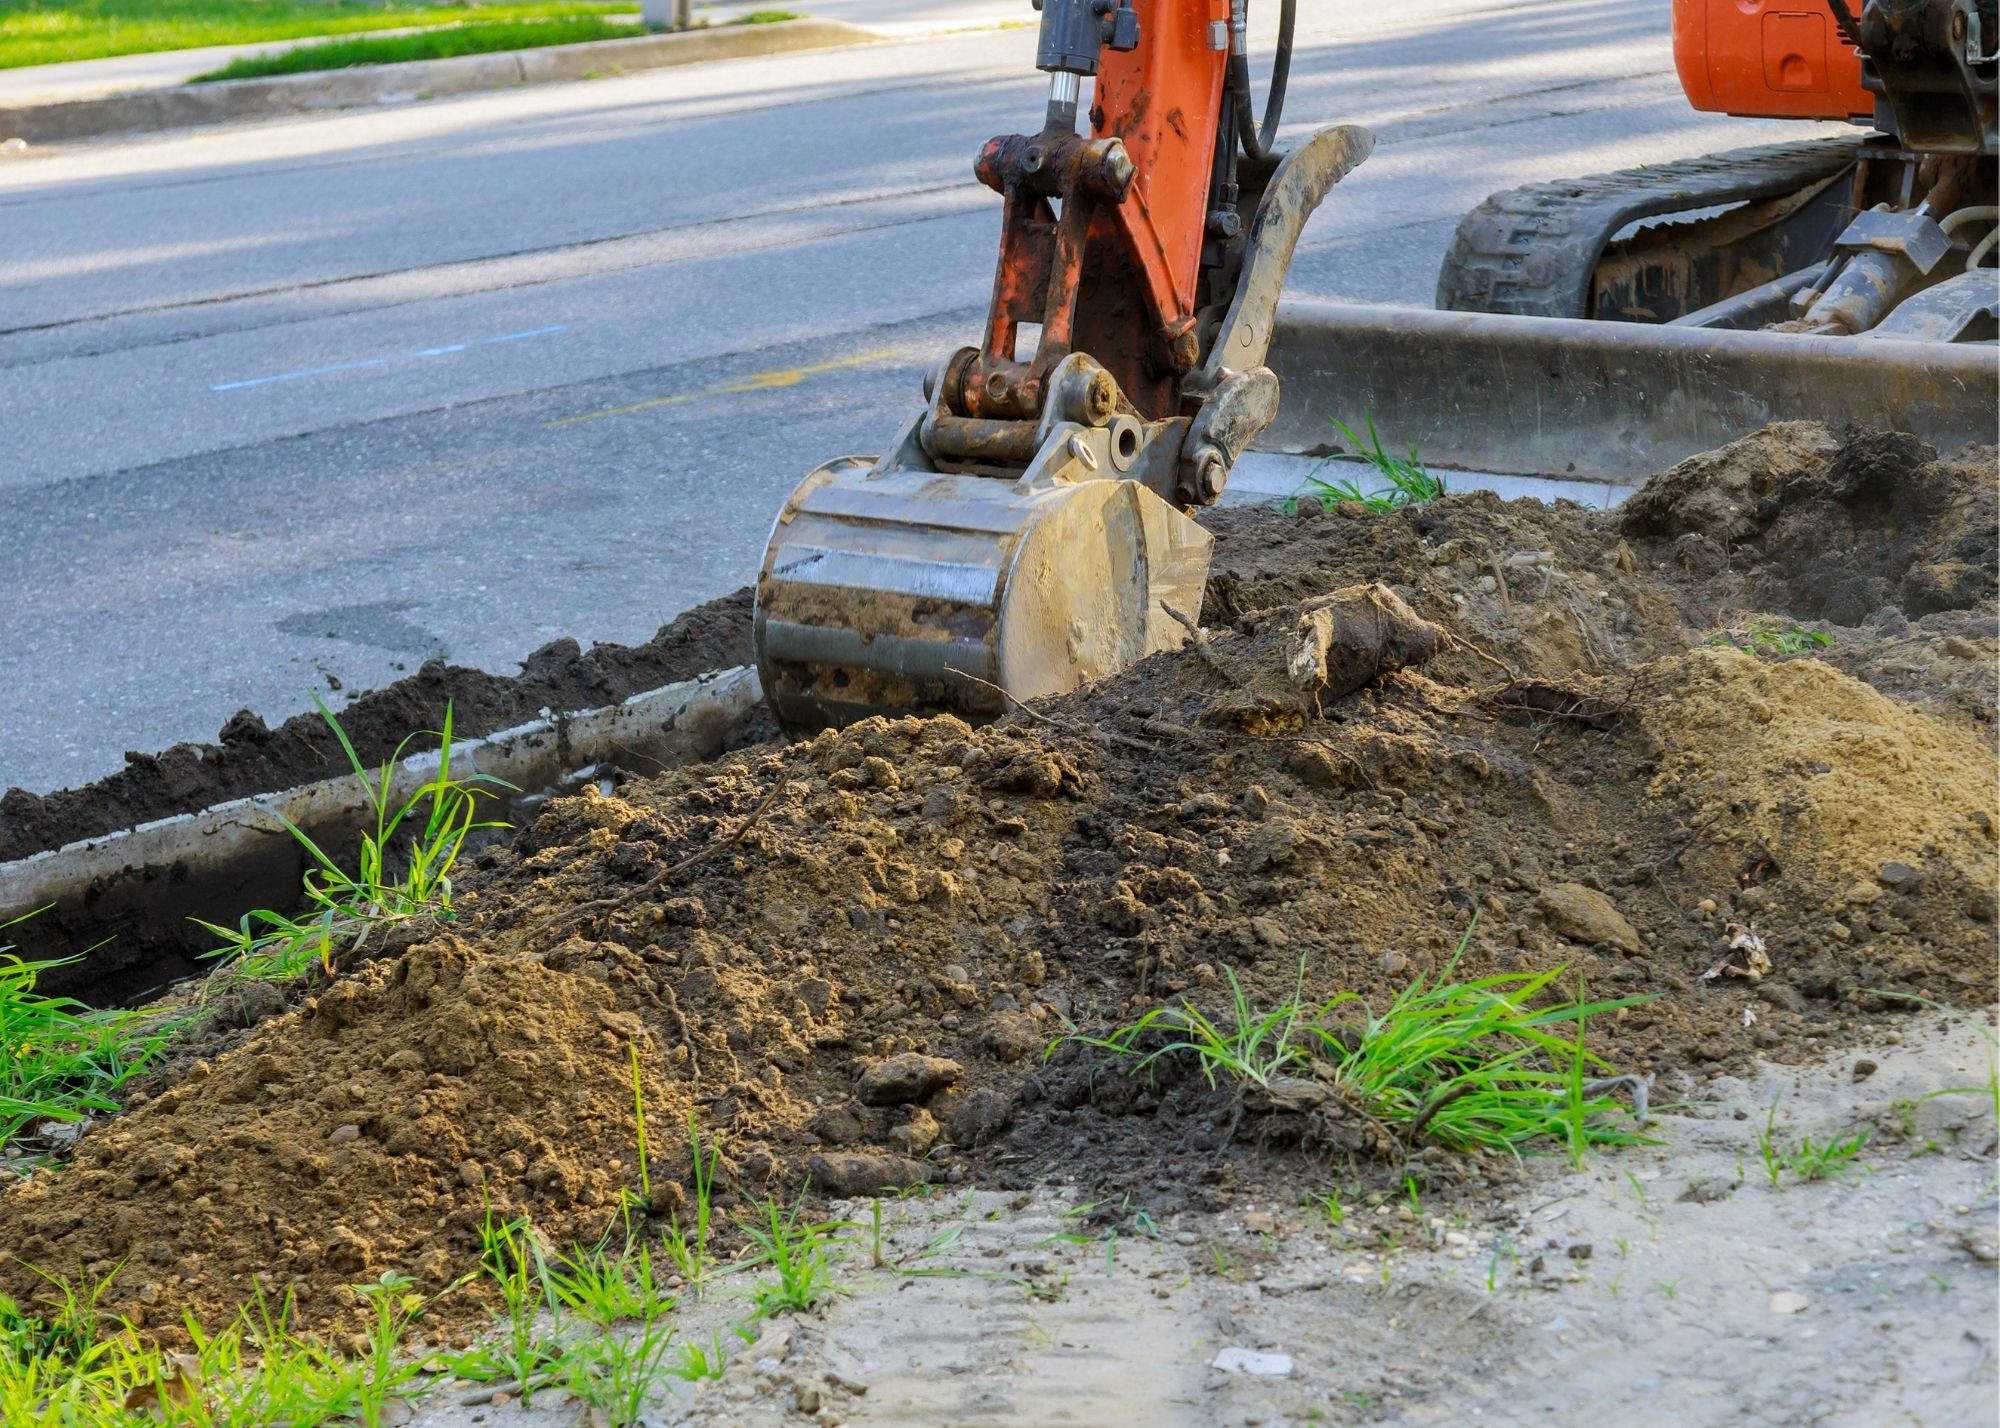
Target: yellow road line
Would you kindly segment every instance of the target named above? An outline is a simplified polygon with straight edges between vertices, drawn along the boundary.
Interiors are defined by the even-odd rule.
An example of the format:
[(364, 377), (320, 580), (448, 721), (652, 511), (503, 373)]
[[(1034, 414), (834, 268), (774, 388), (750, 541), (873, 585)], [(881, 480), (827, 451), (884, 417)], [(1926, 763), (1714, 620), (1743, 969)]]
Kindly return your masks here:
[(883, 349), (800, 367), (755, 373), (736, 381), (700, 390), (655, 398), (628, 405), (594, 411), (542, 423), (546, 430), (595, 420), (683, 404), (714, 397), (793, 387), (814, 376), (903, 356), (902, 349)]

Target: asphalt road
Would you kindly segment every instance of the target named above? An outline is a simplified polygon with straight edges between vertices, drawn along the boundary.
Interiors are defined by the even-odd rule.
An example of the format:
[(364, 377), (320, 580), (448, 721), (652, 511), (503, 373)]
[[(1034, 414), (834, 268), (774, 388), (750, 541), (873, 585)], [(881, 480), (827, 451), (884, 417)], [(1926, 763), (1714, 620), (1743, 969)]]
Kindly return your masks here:
[[(689, 605), (742, 584), (754, 571), (774, 511), (800, 475), (831, 455), (875, 449), (919, 402), (918, 373), (976, 332), (990, 279), (998, 203), (969, 172), (981, 141), (1040, 121), (1033, 30), (1018, 27), (41, 153), (0, 164), (0, 784), (43, 790), (100, 777), (134, 751), (210, 735), (239, 706), (276, 719), (307, 707), (313, 694), (380, 684), (433, 655), (503, 671), (551, 637), (634, 642)], [(1307, 229), (1290, 284), (1297, 293), (1426, 305), (1456, 216), (1495, 188), (1753, 143), (1796, 130), (1691, 113), (1671, 72), (1667, 0), (1417, 0), (1392, 6), (1339, 0), (1304, 7), (1286, 127), (1355, 120), (1376, 129), (1379, 147)]]

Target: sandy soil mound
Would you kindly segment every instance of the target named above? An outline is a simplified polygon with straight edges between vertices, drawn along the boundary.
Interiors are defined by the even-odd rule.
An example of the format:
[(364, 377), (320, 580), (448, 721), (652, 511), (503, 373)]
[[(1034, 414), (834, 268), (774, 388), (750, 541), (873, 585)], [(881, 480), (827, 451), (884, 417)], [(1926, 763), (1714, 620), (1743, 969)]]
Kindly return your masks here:
[[(1659, 479), (1685, 494), (1620, 518), (1470, 496), (1386, 518), (1310, 510), (1225, 521), (1203, 643), (984, 730), (945, 719), (884, 720), (555, 804), (468, 878), (454, 931), (412, 929), (306, 1002), (85, 1139), (71, 1168), (8, 1193), (8, 1224), (22, 1258), (58, 1271), (130, 1257), (115, 1307), (229, 1313), (261, 1281), (298, 1290), (309, 1322), (343, 1322), (360, 1275), (396, 1266), (435, 1288), (473, 1263), (482, 1214), (530, 1212), (553, 1241), (595, 1238), (637, 1180), (628, 1047), (637, 1046), (655, 1152), (691, 1114), (721, 1146), (731, 1196), (813, 1185), (840, 1194), (938, 1177), (1011, 1185), (1066, 1174), (1149, 1203), (1213, 1208), (1284, 1155), (1373, 1155), (1365, 1129), (1242, 1117), (1195, 1079), (1128, 1080), (1046, 1045), (1070, 1023), (1098, 1028), (1180, 993), (1214, 1003), (1226, 967), (1267, 1007), (1293, 991), (1384, 997), (1443, 963), (1476, 917), (1465, 973), (1568, 967), (1593, 994), (1658, 994), (1600, 1025), (1595, 1049), (1674, 1095), (1751, 1058), (1802, 1056), (1904, 1006), (1885, 991), (1982, 1004), (1993, 995), (1995, 754), (1968, 704), (1937, 712), (1884, 696), (1826, 664), (1699, 647), (1686, 525), (1736, 498), (1686, 465)], [(1943, 544), (1974, 478), (1923, 459), (1950, 498), (1921, 508), (1874, 570), (1884, 589), (1942, 591), (1990, 621), (1993, 552)], [(1438, 652), (1343, 696), (1304, 652), (1361, 600), (1433, 620)], [(1816, 430), (1784, 434), (1796, 465), (1757, 502), (1780, 530), (1788, 503), (1839, 503), (1842, 447)], [(1729, 568), (1766, 610), (1799, 578), (1752, 534)], [(653, 1166), (656, 1208), (671, 1211), (689, 1169), (684, 1148)], [(1762, 960), (1732, 946), (1734, 924), (1762, 940)]]

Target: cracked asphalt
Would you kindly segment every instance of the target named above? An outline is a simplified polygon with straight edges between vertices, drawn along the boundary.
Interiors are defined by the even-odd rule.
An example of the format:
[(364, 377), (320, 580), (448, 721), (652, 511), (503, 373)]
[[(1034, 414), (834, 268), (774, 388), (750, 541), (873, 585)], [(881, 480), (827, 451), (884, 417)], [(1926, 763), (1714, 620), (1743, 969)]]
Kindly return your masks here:
[[(0, 160), (0, 592), (0, 783), (44, 791), (110, 773), (125, 753), (211, 735), (240, 706), (276, 722), (333, 689), (365, 689), (435, 656), (503, 671), (556, 636), (629, 642), (752, 575), (777, 506), (804, 472), (830, 456), (878, 448), (919, 402), (919, 373), (979, 327), (997, 236), (997, 202), (970, 174), (983, 140), (1040, 121), (1033, 29), (1023, 27), (704, 66), (398, 107), (28, 153)], [(1392, 7), (1336, 0), (1302, 18), (1285, 127), (1361, 121), (1380, 144), (1307, 229), (1289, 290), (1323, 297), (1427, 304), (1456, 217), (1497, 187), (1748, 145), (1799, 129), (1692, 113), (1671, 71), (1667, 0), (1418, 0)]]

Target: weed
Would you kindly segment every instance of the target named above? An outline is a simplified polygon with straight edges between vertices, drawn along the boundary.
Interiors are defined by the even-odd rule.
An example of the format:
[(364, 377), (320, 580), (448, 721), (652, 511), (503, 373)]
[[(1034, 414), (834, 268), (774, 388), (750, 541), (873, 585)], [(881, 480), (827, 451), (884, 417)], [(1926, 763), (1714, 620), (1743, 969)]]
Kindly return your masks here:
[(1346, 1211), (1338, 1185), (1328, 1191), (1320, 1194), (1308, 1192), (1303, 1199), (1306, 1208), (1315, 1210), (1325, 1217), (1331, 1228), (1340, 1229), (1345, 1225)]
[(511, 1383), (524, 1408), (532, 1405), (532, 1393), (562, 1376), (568, 1353), (555, 1332), (544, 1334), (539, 1325), (544, 1312), (559, 1324), (560, 1304), (553, 1292), (544, 1250), (527, 1217), (502, 1224), (496, 1221), (489, 1202), (482, 1230), (482, 1266), (501, 1292), (504, 1308), (502, 1337), (452, 1361), (452, 1369), (461, 1376), (484, 1382)]
[[(1256, 1013), (1232, 968), (1224, 968), (1233, 999), (1227, 1019), (1212, 1018), (1185, 999), (1177, 1006), (1157, 1008), (1101, 1039), (1080, 1035), (1069, 1038), (1120, 1056), (1138, 1056), (1133, 1072), (1145, 1070), (1162, 1057), (1179, 1053), (1194, 1054), (1211, 1088), (1223, 1077), (1242, 1085), (1267, 1087), (1275, 1077), (1302, 1064), (1305, 1056), (1292, 1039), (1304, 1010), (1298, 995), (1269, 1013)], [(1165, 1037), (1152, 1051), (1142, 1051), (1139, 1043)], [(1302, 987), (1306, 960), (1301, 956), (1298, 983)]]
[(744, 1222), (741, 1226), (756, 1248), (749, 1267), (768, 1267), (772, 1274), (754, 1281), (749, 1292), (756, 1317), (767, 1317), (783, 1311), (807, 1312), (837, 1292), (833, 1273), (837, 1257), (833, 1247), (836, 1233), (842, 1224), (802, 1222), (803, 1196), (787, 1211), (773, 1198), (766, 1198), (760, 1220)]
[(649, 1321), (672, 1309), (676, 1301), (656, 1272), (652, 1249), (629, 1239), (623, 1251), (614, 1255), (602, 1244), (588, 1250), (578, 1249), (559, 1257), (547, 1271), (547, 1286), (557, 1305), (575, 1317), (604, 1330), (621, 1321)]
[(1805, 1135), (1789, 1149), (1780, 1144), (1776, 1129), (1778, 1099), (1774, 1099), (1763, 1126), (1757, 1131), (1757, 1147), (1771, 1186), (1780, 1189), (1783, 1176), (1788, 1170), (1796, 1180), (1808, 1182), (1833, 1178), (1854, 1166), (1869, 1137), (1865, 1130), (1843, 1138), (1819, 1142)]
[(1684, 1276), (1670, 1281), (1655, 1281), (1654, 1288), (1670, 1300), (1676, 1300), (1680, 1291), (1680, 1287), (1684, 1280)]
[(641, 1185), (640, 1192), (642, 1208), (650, 1213), (652, 1201), (649, 1156), (638, 1051), (636, 1042), (628, 1042), (630, 1070), (635, 1108), (636, 1143)]
[(1365, 420), (1369, 440), (1365, 443), (1345, 424), (1337, 420), (1332, 423), (1355, 453), (1385, 485), (1365, 493), (1355, 481), (1329, 481), (1319, 474), (1331, 465), (1335, 457), (1320, 462), (1285, 506), (1294, 511), (1300, 496), (1335, 502), (1357, 502), (1376, 513), (1429, 503), (1447, 494), (1445, 478), (1429, 471), (1419, 458), (1417, 447), (1413, 445), (1406, 456), (1398, 456), (1385, 450), (1370, 415)]
[(691, 1235), (683, 1225), (677, 1212), (672, 1218), (666, 1235), (666, 1247), (670, 1259), (685, 1284), (699, 1292), (712, 1262), (709, 1246), (712, 1215), (712, 1188), (715, 1169), (720, 1153), (719, 1145), (703, 1146), (695, 1114), (690, 1110), (687, 1125), (692, 1157), (694, 1185), (694, 1223)]
[(1753, 656), (1776, 655), (1794, 655), (1835, 643), (1832, 635), (1795, 624), (1783, 625), (1766, 618), (1758, 618), (1744, 626), (1717, 630), (1702, 642), (1708, 646), (1731, 646)]
[(36, 1303), (26, 1310), (9, 1296), (0, 1295), (0, 1355), (19, 1363), (46, 1362), (58, 1365), (74, 1365), (83, 1361), (101, 1336), (105, 1320), (99, 1304), (123, 1266), (123, 1260), (96, 1280), (79, 1283), (52, 1275), (32, 1265), (26, 1266), (49, 1285)]
[(680, 1346), (680, 1363), (666, 1370), (688, 1383), (720, 1379), (727, 1370), (729, 1359), (723, 1349), (719, 1332), (712, 1331), (709, 1345), (704, 1346), (698, 1342), (683, 1342)]
[(374, 825), (362, 836), (356, 871), (350, 874), (282, 814), (276, 816), (310, 859), (303, 886), (307, 911), (297, 915), (262, 909), (244, 914), (235, 930), (194, 919), (223, 942), (205, 956), (226, 960), (223, 970), (234, 978), (293, 980), (317, 964), (331, 977), (338, 954), (360, 946), (374, 929), (424, 915), (446, 921), (454, 917), (451, 873), (468, 835), (476, 829), (505, 826), (478, 818), (480, 802), (507, 785), (486, 775), (452, 776), (453, 718), (449, 705), (442, 725), (436, 774), (399, 804), (393, 801), (393, 774), (416, 735), (407, 736), (378, 770), (369, 770), (327, 706), (316, 701), (321, 715), (338, 740), (366, 797)]
[(600, 1334), (579, 1347), (568, 1360), (565, 1386), (570, 1394), (598, 1410), (613, 1428), (625, 1428), (642, 1423), (645, 1403), (673, 1345), (674, 1333), (669, 1326), (648, 1321), (635, 1334)]
[[(1229, 1079), (1240, 1089), (1267, 1088), (1281, 1075), (1318, 1068), (1342, 1102), (1413, 1143), (1426, 1138), (1452, 1149), (1518, 1150), (1539, 1138), (1558, 1140), (1579, 1165), (1588, 1146), (1649, 1143), (1646, 1137), (1606, 1125), (1604, 1115), (1621, 1109), (1586, 1072), (1609, 1066), (1585, 1047), (1585, 1024), (1595, 1015), (1644, 1002), (1646, 997), (1591, 1003), (1581, 999), (1535, 1010), (1565, 968), (1459, 982), (1448, 980), (1472, 937), (1472, 924), (1435, 986), (1420, 975), (1377, 1017), (1358, 993), (1345, 992), (1312, 1010), (1302, 1002), (1303, 956), (1293, 997), (1267, 1013), (1253, 1007), (1233, 971), (1225, 969), (1232, 997), (1229, 1013), (1213, 1018), (1187, 1001), (1154, 1010), (1103, 1037), (1076, 1035), (1072, 1039), (1133, 1060), (1134, 1073), (1173, 1053), (1194, 1055), (1211, 1087)], [(1334, 1024), (1337, 1015), (1357, 1008), (1363, 1015), (1360, 1026)]]
[(1651, 1203), (1642, 1184), (1634, 1173), (1629, 1169), (1625, 1169), (1624, 1174), (1643, 1210), (1650, 1212), (1652, 1208)]
[(1835, 1178), (1846, 1170), (1856, 1168), (1859, 1155), (1867, 1143), (1868, 1133), (1863, 1130), (1848, 1137), (1816, 1143), (1810, 1136), (1803, 1136), (1788, 1158), (1788, 1165), (1795, 1178), (1807, 1182)]
[[(1603, 1114), (1620, 1109), (1609, 1097), (1591, 1094), (1583, 1072), (1607, 1064), (1586, 1049), (1584, 1031), (1589, 1017), (1642, 1001), (1576, 1002), (1535, 1010), (1529, 1005), (1546, 993), (1564, 969), (1455, 982), (1448, 980), (1473, 933), (1469, 926), (1436, 986), (1420, 976), (1403, 989), (1380, 1016), (1372, 1015), (1358, 993), (1342, 993), (1320, 1009), (1308, 1029), (1332, 1070), (1332, 1083), (1345, 1102), (1412, 1142), (1425, 1137), (1449, 1148), (1511, 1151), (1546, 1136), (1568, 1145), (1574, 1158), (1591, 1145), (1644, 1143), (1647, 1138), (1604, 1125)], [(1359, 1028), (1328, 1026), (1333, 1014), (1352, 1005), (1365, 1016)], [(1567, 1024), (1576, 1028), (1573, 1040), (1552, 1030)]]
[[(0, 944), (0, 1146), (42, 1121), (68, 1122), (117, 1109), (116, 1092), (163, 1054), (190, 1021), (145, 1010), (95, 1010), (69, 998), (41, 996), (36, 989), (39, 974), (79, 959), (27, 962), (10, 955), (10, 947)], [(0, 924), (0, 933), (47, 909), (43, 907)]]

